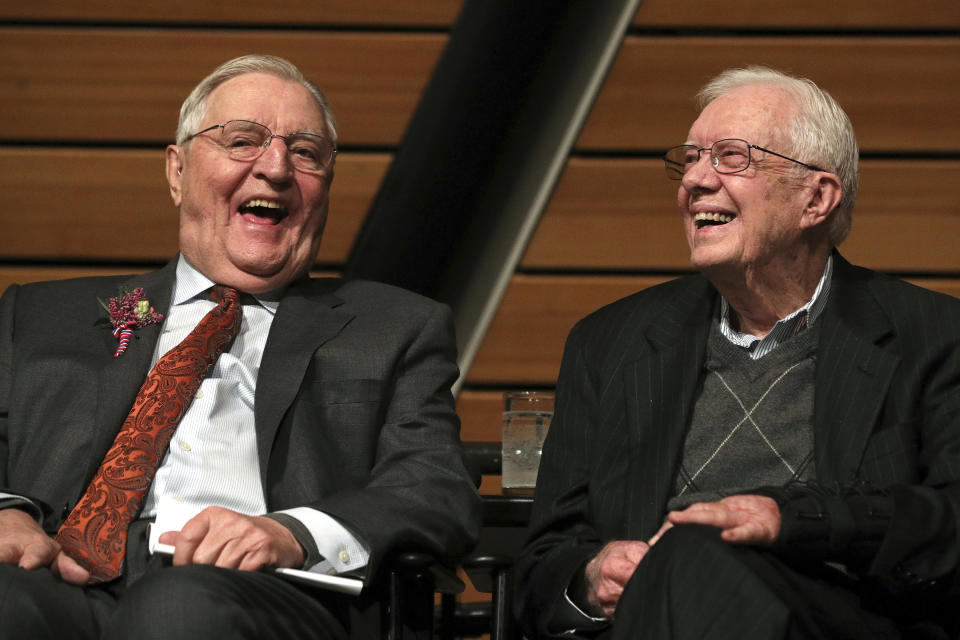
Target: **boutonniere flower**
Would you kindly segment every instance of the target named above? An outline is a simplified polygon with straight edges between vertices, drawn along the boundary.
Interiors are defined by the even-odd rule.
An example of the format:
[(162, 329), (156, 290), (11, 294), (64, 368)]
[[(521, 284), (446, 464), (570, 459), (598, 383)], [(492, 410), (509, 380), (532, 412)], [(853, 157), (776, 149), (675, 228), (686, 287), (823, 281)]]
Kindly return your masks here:
[(131, 291), (121, 288), (119, 296), (110, 298), (106, 304), (100, 299), (100, 304), (109, 312), (109, 321), (114, 328), (113, 335), (119, 342), (114, 358), (119, 357), (126, 349), (134, 330), (148, 325), (158, 323), (163, 319), (162, 315), (156, 312), (147, 299), (143, 297), (144, 293), (143, 288), (137, 288)]

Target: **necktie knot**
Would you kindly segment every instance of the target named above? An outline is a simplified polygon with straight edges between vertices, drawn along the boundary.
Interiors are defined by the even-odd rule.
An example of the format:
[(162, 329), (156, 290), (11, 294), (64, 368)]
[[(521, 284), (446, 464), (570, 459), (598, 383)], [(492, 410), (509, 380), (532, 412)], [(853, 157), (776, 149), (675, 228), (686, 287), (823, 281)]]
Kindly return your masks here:
[(211, 298), (218, 303), (225, 305), (232, 304), (236, 304), (239, 299), (239, 293), (237, 289), (217, 284), (212, 287), (210, 291)]

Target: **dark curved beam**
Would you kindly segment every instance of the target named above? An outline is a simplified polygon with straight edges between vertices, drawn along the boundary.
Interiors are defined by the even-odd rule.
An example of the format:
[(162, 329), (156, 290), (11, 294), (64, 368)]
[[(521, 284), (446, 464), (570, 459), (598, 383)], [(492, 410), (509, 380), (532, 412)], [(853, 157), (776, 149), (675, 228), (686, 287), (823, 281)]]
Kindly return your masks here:
[(457, 324), (461, 371), (466, 371), (528, 242), (641, 0), (554, 0), (546, 3), (523, 0), (467, 0), (362, 228), (345, 267), (345, 275), (393, 283), (440, 300), (452, 306)]

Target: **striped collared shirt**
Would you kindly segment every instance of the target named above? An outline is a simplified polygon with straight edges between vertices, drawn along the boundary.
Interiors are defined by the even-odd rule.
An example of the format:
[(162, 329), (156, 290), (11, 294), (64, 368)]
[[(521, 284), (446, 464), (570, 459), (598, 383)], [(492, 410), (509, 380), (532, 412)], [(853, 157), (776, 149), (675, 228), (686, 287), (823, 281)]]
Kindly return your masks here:
[[(248, 515), (265, 515), (267, 508), (260, 475), (254, 415), (254, 403), (258, 373), (269, 330), (280, 303), (280, 291), (260, 296), (241, 296), (244, 303), (241, 328), (230, 348), (220, 356), (200, 387), (173, 435), (166, 456), (156, 474), (145, 501), (142, 517), (155, 517), (162, 505), (171, 501), (199, 513), (205, 506), (217, 505)], [(180, 343), (215, 304), (207, 293), (215, 283), (199, 272), (181, 255), (177, 267), (176, 281), (169, 311), (164, 321), (151, 366), (165, 353)], [(369, 555), (361, 542), (331, 516), (311, 508), (301, 507), (280, 511), (296, 518), (307, 527), (325, 560), (312, 570), (334, 573), (356, 570), (366, 565)]]
[(751, 359), (758, 359), (770, 352), (785, 341), (815, 323), (825, 306), (829, 296), (832, 271), (832, 254), (827, 261), (822, 276), (812, 297), (804, 306), (778, 321), (767, 335), (762, 338), (739, 332), (732, 327), (730, 320), (730, 304), (721, 296), (720, 327), (722, 335), (734, 344), (748, 351)]

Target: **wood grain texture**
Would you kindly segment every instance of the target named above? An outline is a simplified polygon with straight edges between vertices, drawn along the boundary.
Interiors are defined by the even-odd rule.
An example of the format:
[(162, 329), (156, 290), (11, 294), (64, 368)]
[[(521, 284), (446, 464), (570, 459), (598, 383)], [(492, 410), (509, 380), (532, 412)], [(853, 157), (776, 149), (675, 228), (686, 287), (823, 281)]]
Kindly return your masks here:
[(380, 0), (285, 0), (281, 2), (266, 3), (254, 0), (167, 0), (162, 3), (143, 2), (138, 0), (58, 0), (54, 2), (17, 2), (2, 0), (0, 4), (0, 19), (14, 19), (36, 21), (101, 21), (132, 22), (228, 24), (260, 25), (267, 24), (311, 25), (418, 26), (449, 27), (459, 13), (464, 0), (391, 0), (387, 3)]
[(725, 0), (699, 0), (695, 2), (678, 2), (674, 0), (644, 0), (637, 12), (633, 23), (634, 27), (780, 28), (879, 29), (947, 29), (960, 27), (960, 4), (953, 0), (915, 0), (908, 2), (889, 0), (807, 0), (801, 3), (785, 2), (778, 0), (746, 0), (738, 3)]
[[(524, 269), (689, 270), (689, 253), (676, 207), (676, 192), (680, 182), (667, 180), (661, 160), (626, 158), (571, 158), (522, 261)], [(851, 235), (841, 247), (846, 257), (855, 263), (885, 271), (960, 273), (960, 253), (956, 249), (956, 238), (960, 236), (960, 195), (942, 185), (960, 183), (960, 160), (868, 160), (861, 162), (861, 182)]]
[(324, 31), (136, 29), (0, 27), (0, 89), (5, 97), (0, 110), (0, 138), (10, 140), (60, 140), (110, 142), (136, 141), (165, 144), (173, 140), (180, 105), (194, 85), (225, 60), (252, 52), (278, 55), (290, 60), (326, 92), (338, 120), (341, 145), (393, 145), (399, 140), (448, 37), (441, 33), (371, 33)]
[(949, 151), (960, 149), (960, 122), (952, 107), (960, 94), (960, 42), (957, 38), (820, 36), (814, 37), (630, 37), (626, 38), (576, 146), (587, 149), (664, 149), (682, 142), (697, 114), (693, 98), (702, 85), (725, 68), (761, 64), (810, 78), (836, 98), (851, 117), (862, 150)]
[[(5, 194), (6, 206), (0, 210), (0, 223), (5, 231), (0, 236), (0, 258), (63, 260), (164, 261), (178, 250), (178, 216), (170, 198), (164, 174), (164, 153), (158, 150), (72, 149), (24, 148), (0, 148), (0, 190)], [(345, 260), (391, 159), (389, 154), (344, 154), (339, 155), (331, 195), (330, 213), (318, 257), (320, 263), (337, 264)]]
[[(142, 265), (92, 266), (42, 265), (33, 266), (15, 265), (0, 265), (0, 294), (13, 284), (24, 284), (52, 280), (96, 276), (130, 275), (152, 271), (163, 265), (161, 264), (147, 267)], [(337, 277), (338, 272), (327, 270), (313, 270), (310, 275), (314, 277)]]

